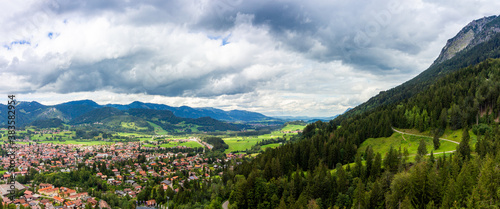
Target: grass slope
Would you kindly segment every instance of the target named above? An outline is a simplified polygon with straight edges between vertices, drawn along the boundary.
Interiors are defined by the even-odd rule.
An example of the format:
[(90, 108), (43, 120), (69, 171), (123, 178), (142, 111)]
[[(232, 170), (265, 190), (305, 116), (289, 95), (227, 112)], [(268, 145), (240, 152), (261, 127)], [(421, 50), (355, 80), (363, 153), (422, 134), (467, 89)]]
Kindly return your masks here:
[(148, 122), (153, 128), (154, 126), (155, 134), (160, 135), (168, 135), (168, 132), (163, 129), (163, 128), (156, 124), (151, 122)]
[[(397, 150), (400, 146), (402, 151), (407, 147), (410, 156), (415, 156), (416, 155), (420, 140), (424, 139), (427, 145), (428, 154), (432, 151), (437, 155), (444, 152), (456, 150), (458, 145), (454, 143), (446, 141), (441, 140), (441, 146), (436, 150), (433, 149), (433, 145), (432, 138), (428, 132), (421, 133), (416, 130), (410, 129), (403, 129), (402, 131), (406, 133), (416, 134), (425, 136), (416, 136), (405, 134), (404, 135), (405, 140), (403, 139), (403, 135), (399, 133), (395, 132), (389, 137), (374, 138), (370, 138), (364, 141), (358, 149), (358, 153), (364, 152), (368, 146), (371, 146), (375, 153), (379, 152), (383, 157), (388, 152), (391, 146)], [(446, 130), (444, 135), (440, 138), (443, 138), (458, 142), (460, 143), (463, 130)], [(472, 146), (476, 143), (477, 139), (476, 135), (469, 131)], [(414, 157), (410, 157), (411, 161)]]

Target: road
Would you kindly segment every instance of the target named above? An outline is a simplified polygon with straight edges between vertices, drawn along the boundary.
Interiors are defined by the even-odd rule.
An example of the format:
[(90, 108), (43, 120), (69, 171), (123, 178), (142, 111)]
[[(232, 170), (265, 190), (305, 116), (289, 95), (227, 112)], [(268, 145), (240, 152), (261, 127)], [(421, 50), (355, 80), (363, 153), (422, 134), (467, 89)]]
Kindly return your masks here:
[[(422, 135), (420, 135), (407, 133), (397, 130), (393, 127), (391, 127), (393, 131), (397, 132), (398, 133), (402, 134), (403, 139), (406, 141), (406, 140), (403, 135), (405, 134), (410, 135), (422, 137), (432, 138), (433, 137)], [(441, 140), (446, 141), (457, 144), (458, 146), (459, 142), (458, 142), (447, 139), (441, 138), (438, 139)], [(453, 150), (449, 151), (445, 151), (444, 153), (451, 153), (456, 151), (457, 150)], [(426, 154), (429, 155), (431, 154)]]
[(228, 209), (229, 201), (227, 200), (222, 204), (222, 208), (224, 209)]

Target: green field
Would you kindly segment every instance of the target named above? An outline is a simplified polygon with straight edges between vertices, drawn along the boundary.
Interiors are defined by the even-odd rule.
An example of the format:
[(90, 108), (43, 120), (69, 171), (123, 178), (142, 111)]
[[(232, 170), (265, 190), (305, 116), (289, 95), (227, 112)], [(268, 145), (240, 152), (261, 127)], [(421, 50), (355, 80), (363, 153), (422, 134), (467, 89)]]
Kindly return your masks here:
[[(288, 124), (288, 125), (284, 127), (278, 131), (274, 131), (271, 133), (257, 136), (243, 137), (228, 137), (223, 139), (230, 148), (224, 151), (227, 153), (238, 151), (244, 152), (246, 150), (257, 144), (259, 142), (265, 139), (274, 139), (279, 137), (288, 140), (297, 133), (281, 133), (289, 131), (301, 130), (306, 126), (296, 125), (292, 125)], [(260, 147), (263, 149), (270, 147), (274, 148), (280, 145), (278, 144), (270, 144)]]
[(262, 140), (257, 137), (253, 138), (243, 137), (236, 137), (232, 138), (225, 138), (224, 141), (227, 145), (228, 143), (229, 149), (225, 149), (225, 153), (228, 153), (236, 151), (244, 151), (247, 149), (249, 149), (258, 142)]
[(156, 124), (151, 122), (148, 122), (153, 128), (154, 126), (155, 134), (160, 135), (166, 135), (169, 133), (163, 129), (163, 128)]
[(266, 144), (268, 145), (264, 145), (260, 147), (264, 150), (268, 148), (275, 148), (281, 145), (279, 144)]
[[(66, 140), (70, 140), (74, 139), (71, 137), (75, 135), (75, 132), (69, 131), (65, 131), (67, 132), (61, 132), (57, 134), (32, 134), (31, 140), (47, 140), (47, 138), (51, 138), (54, 137), (58, 138), (61, 137), (61, 139)], [(7, 131), (2, 131), (2, 136), (0, 139), (0, 140), (4, 140), (4, 141), (8, 139), (8, 136)], [(28, 131), (25, 130), (21, 131), (17, 130), (19, 131), (16, 131), (16, 134), (24, 134)], [(34, 129), (27, 129), (29, 130), (33, 132), (34, 132)]]
[[(462, 129), (455, 130), (447, 129), (446, 129), (444, 133), (440, 138), (444, 138), (453, 141), (460, 142), (462, 137), (463, 131)], [(434, 136), (429, 132), (431, 131), (419, 132), (418, 130), (412, 129), (397, 129), (406, 133), (407, 133), (432, 137)], [(470, 130), (469, 129), (470, 140), (471, 138), (471, 143), (474, 144), (477, 142), (477, 136)]]
[(135, 126), (137, 125), (133, 122), (122, 122), (120, 123), (121, 127), (134, 130), (147, 130), (147, 127), (143, 127)]
[[(395, 132), (389, 137), (374, 138), (370, 138), (364, 141), (358, 149), (358, 153), (364, 152), (368, 146), (372, 147), (375, 153), (378, 152), (383, 156), (387, 153), (391, 146), (397, 150), (401, 147), (402, 152), (406, 147), (410, 155), (410, 161), (412, 161), (417, 153), (418, 146), (421, 139), (424, 139), (427, 145), (428, 154), (433, 150), (434, 155), (442, 155), (444, 152), (456, 150), (458, 144), (442, 140), (440, 140), (440, 145), (439, 149), (435, 150), (433, 148), (432, 136), (431, 138), (429, 132), (425, 132), (421, 133), (416, 130), (408, 129), (402, 129), (403, 132), (408, 133), (420, 135), (425, 135), (423, 136), (416, 136), (404, 134), (405, 141), (403, 138), (402, 134)], [(443, 138), (454, 141), (459, 142), (461, 141), (463, 130), (446, 130), (444, 134), (441, 138)], [(471, 139), (471, 144), (473, 147), (476, 141), (477, 141), (477, 137), (470, 130), (469, 132)]]
[[(184, 146), (194, 148), (203, 147), (199, 143), (194, 141), (182, 142), (172, 142), (172, 141), (166, 144), (161, 144), (160, 147), (169, 147)], [(146, 145), (143, 146), (147, 147), (155, 147), (158, 145), (153, 145), (150, 144)]]
[[(38, 143), (45, 143), (62, 144), (71, 144), (88, 145), (99, 145), (110, 144), (114, 144), (115, 142), (97, 141), (84, 142), (80, 142), (73, 140), (68, 140), (63, 142), (57, 141), (42, 141)], [(18, 143), (22, 143), (24, 142), (20, 142)]]
[(290, 131), (303, 130), (305, 126), (299, 125), (294, 125), (288, 124), (287, 126), (281, 129), (281, 131)]

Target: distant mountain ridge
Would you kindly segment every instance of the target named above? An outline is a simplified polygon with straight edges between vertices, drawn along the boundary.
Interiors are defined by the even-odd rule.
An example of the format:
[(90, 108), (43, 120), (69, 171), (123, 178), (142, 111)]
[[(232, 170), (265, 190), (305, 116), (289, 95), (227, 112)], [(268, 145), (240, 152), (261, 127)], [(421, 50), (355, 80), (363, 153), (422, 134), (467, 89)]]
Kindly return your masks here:
[[(55, 105), (50, 105), (46, 106), (35, 101), (30, 102), (22, 101), (18, 101), (16, 114), (17, 118), (16, 125), (20, 127), (31, 123), (37, 120), (48, 120), (54, 118), (67, 122), (73, 121), (78, 123), (85, 122), (85, 118), (80, 118), (85, 115), (85, 114), (95, 110), (101, 109), (105, 107), (125, 111), (131, 109), (142, 109), (165, 110), (171, 111), (176, 116), (182, 118), (192, 118), (192, 119), (208, 117), (218, 120), (233, 122), (245, 122), (271, 120), (277, 120), (259, 113), (241, 110), (236, 110), (226, 111), (215, 108), (194, 108), (185, 106), (177, 107), (172, 107), (167, 105), (150, 103), (144, 103), (136, 101), (127, 105), (113, 104), (100, 105), (91, 100), (79, 100), (77, 101), (72, 101)], [(3, 104), (0, 104), (0, 125), (6, 125), (7, 111), (7, 106)], [(110, 113), (110, 111), (105, 111), (106, 113)], [(79, 122), (74, 120), (78, 118)], [(119, 114), (116, 111), (114, 113)]]
[(202, 108), (194, 108), (186, 106), (174, 107), (162, 104), (146, 103), (136, 101), (127, 105), (113, 104), (103, 105), (109, 107), (114, 107), (121, 110), (136, 109), (145, 109), (164, 110), (168, 110), (174, 113), (175, 116), (186, 118), (194, 118), (209, 117), (214, 119), (234, 122), (239, 121), (249, 122), (250, 121), (256, 121), (269, 120), (274, 119), (259, 113), (242, 110), (235, 110), (225, 111), (220, 109), (208, 107)]
[[(327, 117), (318, 117), (300, 116), (273, 116), (276, 118), (286, 121), (303, 121), (309, 123), (313, 123), (317, 121), (321, 121), (326, 122), (334, 119), (341, 115), (341, 114), (338, 114), (333, 116)], [(343, 114), (351, 110), (353, 108), (347, 108), (342, 114)]]
[[(170, 110), (159, 110), (143, 108), (133, 108), (125, 110), (120, 110), (114, 107), (100, 107), (87, 112), (68, 122), (70, 125), (87, 124), (99, 124), (111, 127), (122, 127), (122, 123), (133, 123), (139, 127), (146, 127), (152, 129), (154, 129), (147, 123), (150, 122), (155, 124), (170, 132), (175, 132), (180, 129), (187, 130), (195, 127), (197, 131), (228, 131), (226, 130), (236, 131), (249, 126), (241, 124), (234, 124), (217, 120), (209, 117), (191, 118), (186, 118), (175, 116)], [(46, 124), (46, 121), (42, 121), (41, 124)]]

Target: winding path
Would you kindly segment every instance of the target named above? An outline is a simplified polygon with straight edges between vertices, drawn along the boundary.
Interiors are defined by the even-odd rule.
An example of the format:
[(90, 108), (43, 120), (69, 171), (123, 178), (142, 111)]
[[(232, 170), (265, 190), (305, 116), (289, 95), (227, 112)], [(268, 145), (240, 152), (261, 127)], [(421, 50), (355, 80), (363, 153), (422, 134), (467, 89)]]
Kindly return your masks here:
[[(433, 137), (422, 135), (420, 135), (407, 133), (397, 130), (393, 127), (391, 127), (393, 131), (397, 132), (398, 133), (402, 134), (403, 139), (406, 141), (405, 137), (404, 139), (404, 134), (416, 136), (423, 137), (431, 138)], [(448, 139), (440, 138), (438, 139), (441, 140), (457, 144), (458, 146), (459, 142), (453, 141)], [(457, 150), (450, 150), (452, 151), (447, 151), (441, 153), (452, 153), (456, 151)], [(431, 154), (426, 154), (429, 155)]]

